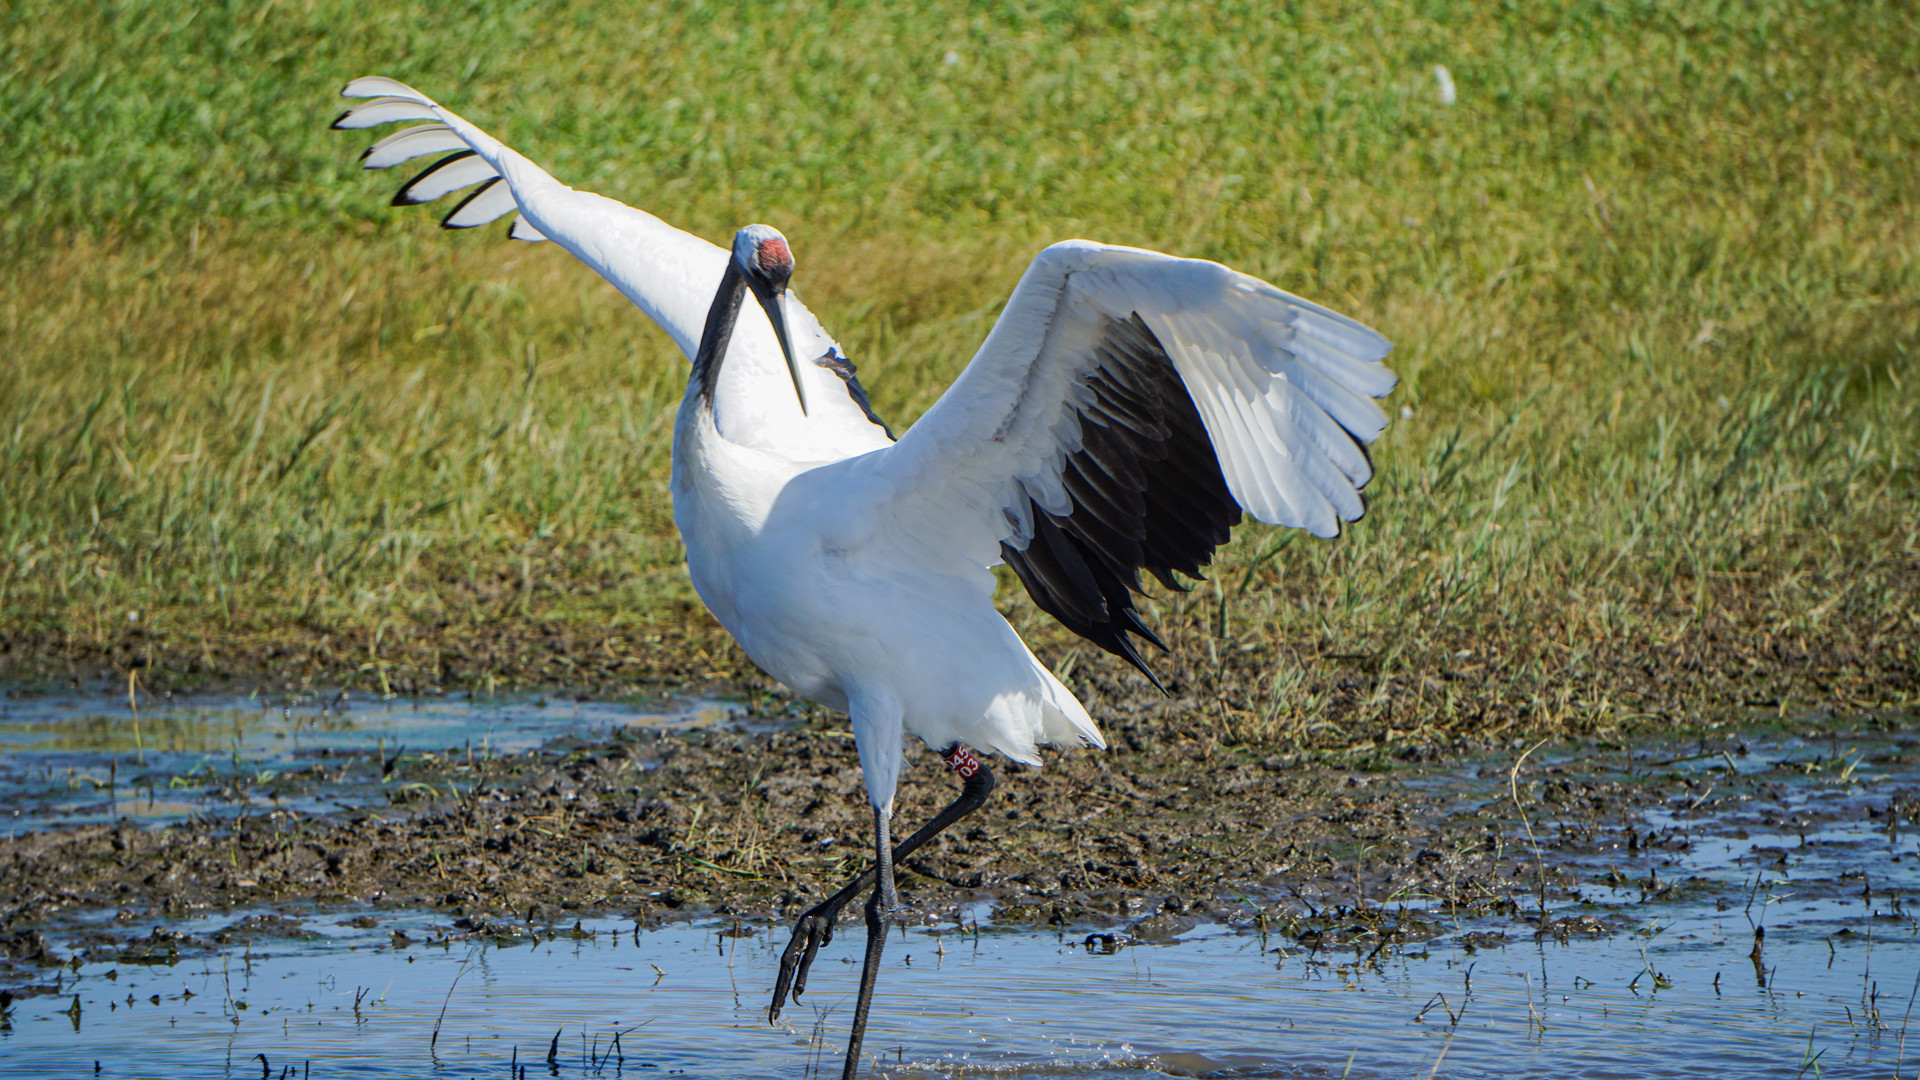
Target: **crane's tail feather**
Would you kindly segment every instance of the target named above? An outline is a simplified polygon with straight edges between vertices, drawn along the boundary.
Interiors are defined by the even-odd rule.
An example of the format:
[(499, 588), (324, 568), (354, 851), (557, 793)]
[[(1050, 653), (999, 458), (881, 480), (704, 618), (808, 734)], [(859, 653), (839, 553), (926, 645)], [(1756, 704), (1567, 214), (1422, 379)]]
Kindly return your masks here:
[[(478, 186), (455, 206), (441, 222), (443, 228), (464, 229), (486, 224), (519, 209), (513, 187), (500, 181), (501, 171), (481, 154), (468, 133), (474, 130), (415, 89), (390, 78), (375, 76), (355, 79), (340, 91), (343, 97), (372, 99), (344, 111), (331, 126), (339, 130), (357, 130), (395, 122), (418, 120), (437, 121), (409, 128), (379, 140), (361, 156), (364, 168), (381, 170), (430, 154), (447, 154), (403, 185), (392, 199), (393, 206), (416, 205), (433, 201), (466, 187)], [(528, 241), (542, 241), (547, 238), (522, 215), (517, 213), (508, 237)]]

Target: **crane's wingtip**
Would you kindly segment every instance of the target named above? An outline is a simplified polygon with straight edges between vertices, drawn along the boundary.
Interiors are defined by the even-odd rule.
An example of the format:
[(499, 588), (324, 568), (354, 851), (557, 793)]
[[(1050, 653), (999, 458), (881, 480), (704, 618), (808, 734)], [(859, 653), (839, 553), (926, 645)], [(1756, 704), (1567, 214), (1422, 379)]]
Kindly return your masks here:
[(340, 96), (347, 98), (390, 96), (409, 100), (419, 104), (431, 104), (431, 100), (410, 86), (388, 77), (380, 76), (368, 76), (354, 79), (347, 83), (340, 92)]
[(1168, 698), (1172, 696), (1160, 679), (1140, 654), (1124, 630), (1114, 629), (1113, 636), (1120, 646), (1119, 656), (1146, 677), (1155, 688)]
[(1170, 700), (1174, 697), (1167, 688), (1155, 674), (1149, 670), (1146, 673), (1150, 681), (1157, 690), (1162, 694), (1163, 698)]
[(1142, 637), (1156, 647), (1163, 653), (1170, 653), (1169, 649), (1149, 625), (1142, 620), (1137, 610), (1130, 606), (1122, 609), (1122, 615), (1128, 625), (1126, 629)]

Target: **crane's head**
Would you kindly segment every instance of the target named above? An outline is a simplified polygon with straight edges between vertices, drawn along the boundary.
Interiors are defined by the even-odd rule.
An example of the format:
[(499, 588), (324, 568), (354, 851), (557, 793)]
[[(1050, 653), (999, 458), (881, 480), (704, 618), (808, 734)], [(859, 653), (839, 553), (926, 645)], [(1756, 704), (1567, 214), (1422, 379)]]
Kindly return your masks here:
[(753, 224), (738, 230), (733, 242), (732, 257), (748, 286), (765, 311), (773, 327), (798, 396), (803, 415), (807, 413), (807, 403), (798, 365), (790, 343), (784, 311), (784, 302), (795, 262), (786, 240), (778, 230), (763, 224)]

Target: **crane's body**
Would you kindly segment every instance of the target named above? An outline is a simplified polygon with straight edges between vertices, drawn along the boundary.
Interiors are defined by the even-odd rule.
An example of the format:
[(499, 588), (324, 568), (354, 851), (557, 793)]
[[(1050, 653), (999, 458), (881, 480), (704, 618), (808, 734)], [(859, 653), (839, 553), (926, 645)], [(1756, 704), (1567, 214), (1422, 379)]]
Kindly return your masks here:
[[(730, 403), (722, 393), (709, 403), (690, 392), (677, 417), (673, 453), (674, 517), (686, 544), (689, 575), (703, 601), (756, 664), (797, 693), (851, 716), (870, 798), (876, 807), (890, 812), (907, 732), (938, 750), (962, 742), (1035, 764), (1037, 745), (1101, 741), (1079, 702), (1030, 651), (991, 602), (995, 581), (985, 564), (933, 564), (903, 549), (844, 497), (856, 457), (884, 448), (857, 448), (837, 461), (795, 461), (768, 447), (742, 444), (726, 436), (720, 422)], [(784, 377), (759, 381), (759, 393), (795, 398)]]
[[(995, 609), (993, 564), (1007, 562), (1045, 612), (1158, 681), (1135, 649), (1134, 638), (1160, 644), (1132, 606), (1140, 569), (1177, 588), (1176, 572), (1195, 578), (1242, 513), (1330, 537), (1365, 509), (1358, 493), (1373, 473), (1364, 448), (1386, 425), (1376, 399), (1393, 387), (1385, 339), (1351, 320), (1217, 264), (1080, 241), (1055, 244), (1035, 258), (980, 351), (951, 389), (897, 441), (871, 411), (850, 362), (787, 286), (794, 264), (784, 238), (766, 225), (743, 228), (726, 250), (610, 199), (573, 190), (426, 96), (389, 79), (353, 81), (343, 94), (375, 99), (346, 112), (334, 126), (355, 129), (404, 119), (429, 122), (381, 140), (364, 157), (368, 168), (448, 153), (401, 188), (395, 204), (422, 202), (477, 184), (442, 224), (468, 228), (517, 211), (511, 237), (555, 241), (608, 279), (675, 339), (693, 365), (674, 431), (671, 493), (696, 591), (755, 663), (799, 694), (849, 714), (874, 815), (876, 867), (803, 916), (783, 962), (770, 1016), (803, 991), (808, 968), (843, 905), (871, 880), (867, 958), (843, 1076), (853, 1077), (887, 921), (897, 907), (891, 864), (981, 804), (993, 777), (968, 746), (1037, 764), (1041, 745), (1104, 745), (1092, 718)], [(966, 781), (960, 799), (896, 848), (888, 830), (908, 734), (934, 748)]]

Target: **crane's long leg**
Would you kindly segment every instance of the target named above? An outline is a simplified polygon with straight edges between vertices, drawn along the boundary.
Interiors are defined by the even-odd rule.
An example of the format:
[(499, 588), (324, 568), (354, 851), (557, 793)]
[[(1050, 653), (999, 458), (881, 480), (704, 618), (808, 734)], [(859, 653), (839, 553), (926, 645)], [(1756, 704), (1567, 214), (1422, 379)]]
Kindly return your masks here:
[[(876, 881), (877, 865), (860, 874), (820, 904), (804, 913), (796, 923), (793, 937), (783, 953), (768, 1022), (777, 1020), (790, 992), (797, 1003), (806, 989), (807, 976), (819, 948), (831, 941), (837, 915), (853, 898)], [(993, 791), (996, 782), (987, 764), (961, 743), (942, 753), (943, 760), (963, 778), (963, 788), (955, 800), (900, 845), (892, 849), (890, 863), (898, 863), (953, 824), (979, 808)]]
[(843, 1066), (842, 1080), (857, 1080), (861, 1050), (887, 932), (886, 920), (898, 910), (899, 902), (892, 866), (893, 862), (887, 812), (876, 807), (874, 812), (876, 851), (876, 884), (865, 907), (867, 938), (858, 994)]

